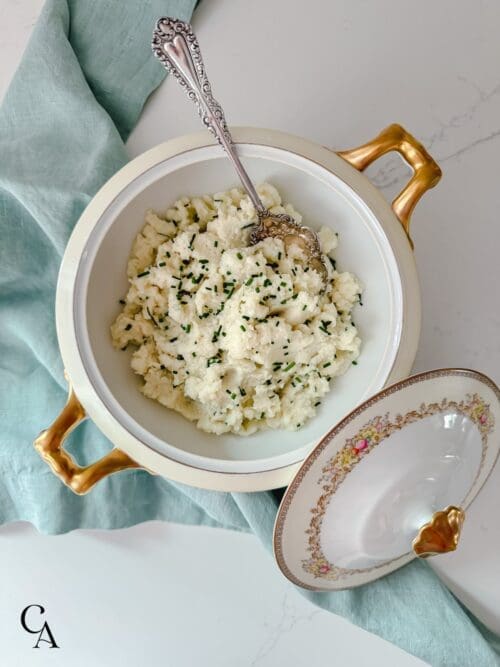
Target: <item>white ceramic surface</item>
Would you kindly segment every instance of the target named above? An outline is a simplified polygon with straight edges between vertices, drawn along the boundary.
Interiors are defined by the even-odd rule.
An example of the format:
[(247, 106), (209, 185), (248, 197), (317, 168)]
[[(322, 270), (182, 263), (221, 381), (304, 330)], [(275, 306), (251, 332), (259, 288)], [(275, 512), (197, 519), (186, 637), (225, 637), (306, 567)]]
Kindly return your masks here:
[(434, 513), (451, 505), (467, 509), (487, 479), (497, 459), (500, 447), (500, 392), (491, 380), (473, 371), (452, 369), (434, 371), (411, 377), (384, 390), (356, 409), (327, 435), (306, 460), (285, 494), (276, 521), (274, 546), (278, 563), (284, 574), (298, 585), (319, 590), (333, 590), (357, 586), (379, 578), (413, 559), (412, 541)]
[(242, 128), (234, 132), (243, 160), (256, 182), (271, 181), (314, 227), (327, 224), (340, 233), (339, 251), (336, 255), (339, 267), (354, 271), (365, 287), (362, 306), (356, 307), (354, 315), (364, 345), (357, 365), (336, 382), (324, 401), (317, 417), (297, 432), (267, 431), (244, 437), (231, 435), (215, 436), (199, 431), (194, 424), (143, 396), (138, 390), (139, 381), (130, 368), (130, 353), (112, 349), (108, 330), (119, 310), (118, 302), (127, 290), (126, 264), (132, 241), (143, 223), (144, 212), (150, 207), (162, 211), (179, 196), (219, 191), (235, 184), (231, 165), (206, 132), (170, 141), (135, 159), (111, 179), (94, 198), (78, 222), (68, 244), (61, 267), (57, 293), (57, 326), (63, 360), (76, 392), (91, 418), (118, 447), (149, 469), (179, 481), (218, 489), (253, 490), (277, 487), (288, 482), (293, 471), (318, 439), (347, 412), (386, 384), (407, 374), (416, 352), (420, 322), (419, 294), (414, 261), (407, 239), (390, 207), (368, 180), (331, 151), (310, 142), (274, 131)]
[[(128, 529), (111, 531), (81, 530), (62, 536), (39, 535), (30, 525), (20, 523), (0, 527), (0, 560), (7, 565), (1, 573), (0, 622), (1, 664), (5, 667), (302, 667), (326, 667), (325, 657), (335, 642), (335, 662), (343, 667), (421, 667), (426, 664), (385, 641), (314, 605), (280, 576), (267, 552), (253, 535), (199, 526), (193, 527), (161, 522), (148, 522)], [(47, 611), (44, 615), (60, 648), (54, 651), (41, 643), (37, 651), (32, 648), (38, 637), (22, 630), (19, 621), (20, 612), (30, 603), (41, 603)], [(75, 597), (75, 578), (79, 572), (85, 572), (85, 581)], [(30, 610), (28, 622), (36, 620), (36, 610)]]

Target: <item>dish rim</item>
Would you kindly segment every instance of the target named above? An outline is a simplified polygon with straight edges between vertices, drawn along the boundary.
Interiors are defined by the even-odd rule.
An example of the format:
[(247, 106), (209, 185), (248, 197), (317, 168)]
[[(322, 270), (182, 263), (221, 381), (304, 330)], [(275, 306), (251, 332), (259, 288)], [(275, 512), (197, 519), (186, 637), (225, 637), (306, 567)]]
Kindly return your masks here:
[[(211, 137), (206, 133), (196, 133), (168, 141), (153, 148), (136, 158), (111, 178), (96, 195), (82, 215), (69, 241), (62, 263), (57, 286), (56, 309), (57, 332), (62, 357), (77, 394), (91, 418), (116, 445), (144, 467), (181, 482), (211, 489), (247, 491), (268, 489), (286, 485), (303, 460), (277, 468), (248, 472), (224, 472), (193, 467), (189, 464), (177, 461), (157, 452), (128, 432), (98, 396), (85, 368), (77, 346), (76, 326), (73, 319), (68, 327), (68, 314), (73, 311), (73, 295), (81, 251), (99, 219), (115, 198), (137, 178), (156, 165), (186, 151), (213, 145)], [(378, 190), (360, 173), (332, 151), (307, 140), (277, 131), (251, 128), (236, 128), (234, 132), (236, 143), (276, 147), (315, 162), (344, 182), (370, 210), (381, 226), (394, 255), (402, 287), (402, 312), (401, 334), (395, 359), (384, 385), (407, 375), (416, 353), (420, 323), (420, 300), (414, 259), (404, 231), (389, 205)], [(111, 418), (115, 423), (109, 429), (104, 422)]]
[[(475, 379), (491, 389), (494, 393), (500, 406), (500, 389), (496, 383), (484, 373), (472, 369), (456, 367), (447, 367), (422, 372), (414, 374), (388, 385), (359, 405), (346, 415), (325, 434), (304, 460), (288, 486), (281, 500), (274, 524), (272, 541), (274, 557), (282, 574), (290, 581), (301, 588), (316, 592), (332, 592), (352, 589), (364, 584), (372, 582), (395, 571), (415, 559), (417, 555), (410, 551), (379, 565), (374, 570), (377, 574), (367, 581), (343, 586), (327, 587), (315, 586), (304, 583), (293, 574), (286, 564), (282, 548), (282, 538), (285, 521), (294, 496), (302, 481), (316, 459), (338, 434), (354, 419), (358, 417), (374, 405), (401, 390), (423, 381), (446, 377), (462, 377)], [(467, 510), (477, 497), (488, 480), (500, 457), (500, 443), (494, 459), (484, 479), (462, 509)], [(467, 497), (474, 488), (474, 483), (467, 492)]]

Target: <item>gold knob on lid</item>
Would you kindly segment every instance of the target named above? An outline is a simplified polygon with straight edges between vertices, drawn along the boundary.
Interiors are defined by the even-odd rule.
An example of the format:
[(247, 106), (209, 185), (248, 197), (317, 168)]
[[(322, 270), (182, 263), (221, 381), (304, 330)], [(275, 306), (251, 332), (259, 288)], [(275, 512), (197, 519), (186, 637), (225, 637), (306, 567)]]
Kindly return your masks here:
[(413, 550), (418, 557), (424, 558), (442, 553), (446, 553), (455, 550), (458, 544), (465, 515), (463, 510), (454, 506), (450, 506), (443, 510), (435, 512), (431, 520), (422, 526), (412, 544)]

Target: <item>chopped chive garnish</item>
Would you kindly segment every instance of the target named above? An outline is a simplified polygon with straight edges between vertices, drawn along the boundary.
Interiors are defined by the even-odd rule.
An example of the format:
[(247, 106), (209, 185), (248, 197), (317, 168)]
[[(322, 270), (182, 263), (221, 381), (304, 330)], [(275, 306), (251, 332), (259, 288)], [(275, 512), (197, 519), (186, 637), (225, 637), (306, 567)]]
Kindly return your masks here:
[(159, 326), (158, 323), (152, 314), (148, 306), (146, 309), (150, 317), (150, 318), (156, 326)]
[(251, 277), (246, 281), (245, 285), (248, 286), (250, 286), (251, 285), (253, 281), (253, 277)]
[(222, 325), (220, 325), (218, 329), (214, 331), (211, 342), (213, 342), (213, 343), (217, 341), (220, 334), (221, 333)]
[(291, 300), (296, 300), (298, 298), (298, 294), (294, 294), (291, 298), (293, 299)]
[(198, 261), (202, 264), (206, 264), (210, 261), (207, 259), (201, 259)]
[(295, 362), (290, 362), (284, 370), (284, 372), (286, 372), (290, 370), (296, 365)]
[(173, 337), (175, 338), (172, 338), (168, 341), (171, 343), (173, 343), (177, 341), (177, 337)]
[(186, 332), (184, 333), (189, 333), (191, 329), (191, 324), (187, 324), (185, 325), (181, 325), (181, 328)]
[(137, 278), (139, 278), (150, 274), (150, 271), (148, 270), (145, 271), (137, 275)]
[(244, 388), (240, 387), (239, 386), (239, 390), (241, 397), (246, 396), (246, 392)]
[(250, 223), (248, 224), (247, 224), (241, 227), (241, 229), (244, 229), (254, 226), (255, 223)]
[(246, 329), (244, 325), (240, 325), (240, 329), (244, 332), (246, 331)]
[(171, 257), (171, 253), (168, 251), (166, 251), (165, 254), (167, 258), (170, 258)]
[(218, 248), (216, 247), (218, 247), (218, 240), (215, 240), (214, 243), (214, 247)]
[(331, 366), (331, 362), (326, 362), (328, 363), (323, 364), (323, 368), (327, 368), (327, 367)]
[(307, 304), (304, 304), (302, 308), (302, 311), (305, 311), (307, 308)]
[(243, 255), (239, 252), (237, 254), (237, 258), (241, 260), (243, 259)]
[(166, 262), (159, 262), (158, 266), (161, 267), (162, 267), (166, 266)]
[(352, 363), (354, 365), (358, 365), (358, 362), (353, 360)]
[(123, 299), (120, 299), (119, 302), (120, 304), (125, 305), (126, 303), (127, 302)]
[(130, 323), (129, 323), (125, 326), (125, 330), (128, 331), (132, 328), (132, 324)]

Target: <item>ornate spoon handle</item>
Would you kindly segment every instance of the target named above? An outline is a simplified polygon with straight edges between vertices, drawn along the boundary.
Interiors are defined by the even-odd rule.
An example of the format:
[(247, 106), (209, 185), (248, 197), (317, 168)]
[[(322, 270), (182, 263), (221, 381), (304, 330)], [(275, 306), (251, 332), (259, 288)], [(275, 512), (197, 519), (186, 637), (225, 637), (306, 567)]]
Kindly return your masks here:
[(238, 156), (221, 106), (212, 95), (211, 87), (206, 74), (198, 42), (190, 24), (166, 17), (158, 20), (156, 27), (153, 33), (152, 48), (153, 52), (167, 70), (173, 74), (181, 86), (185, 88), (189, 98), (195, 103), (204, 124), (209, 129), (226, 152), (233, 164), (242, 184), (260, 216), (267, 212)]

